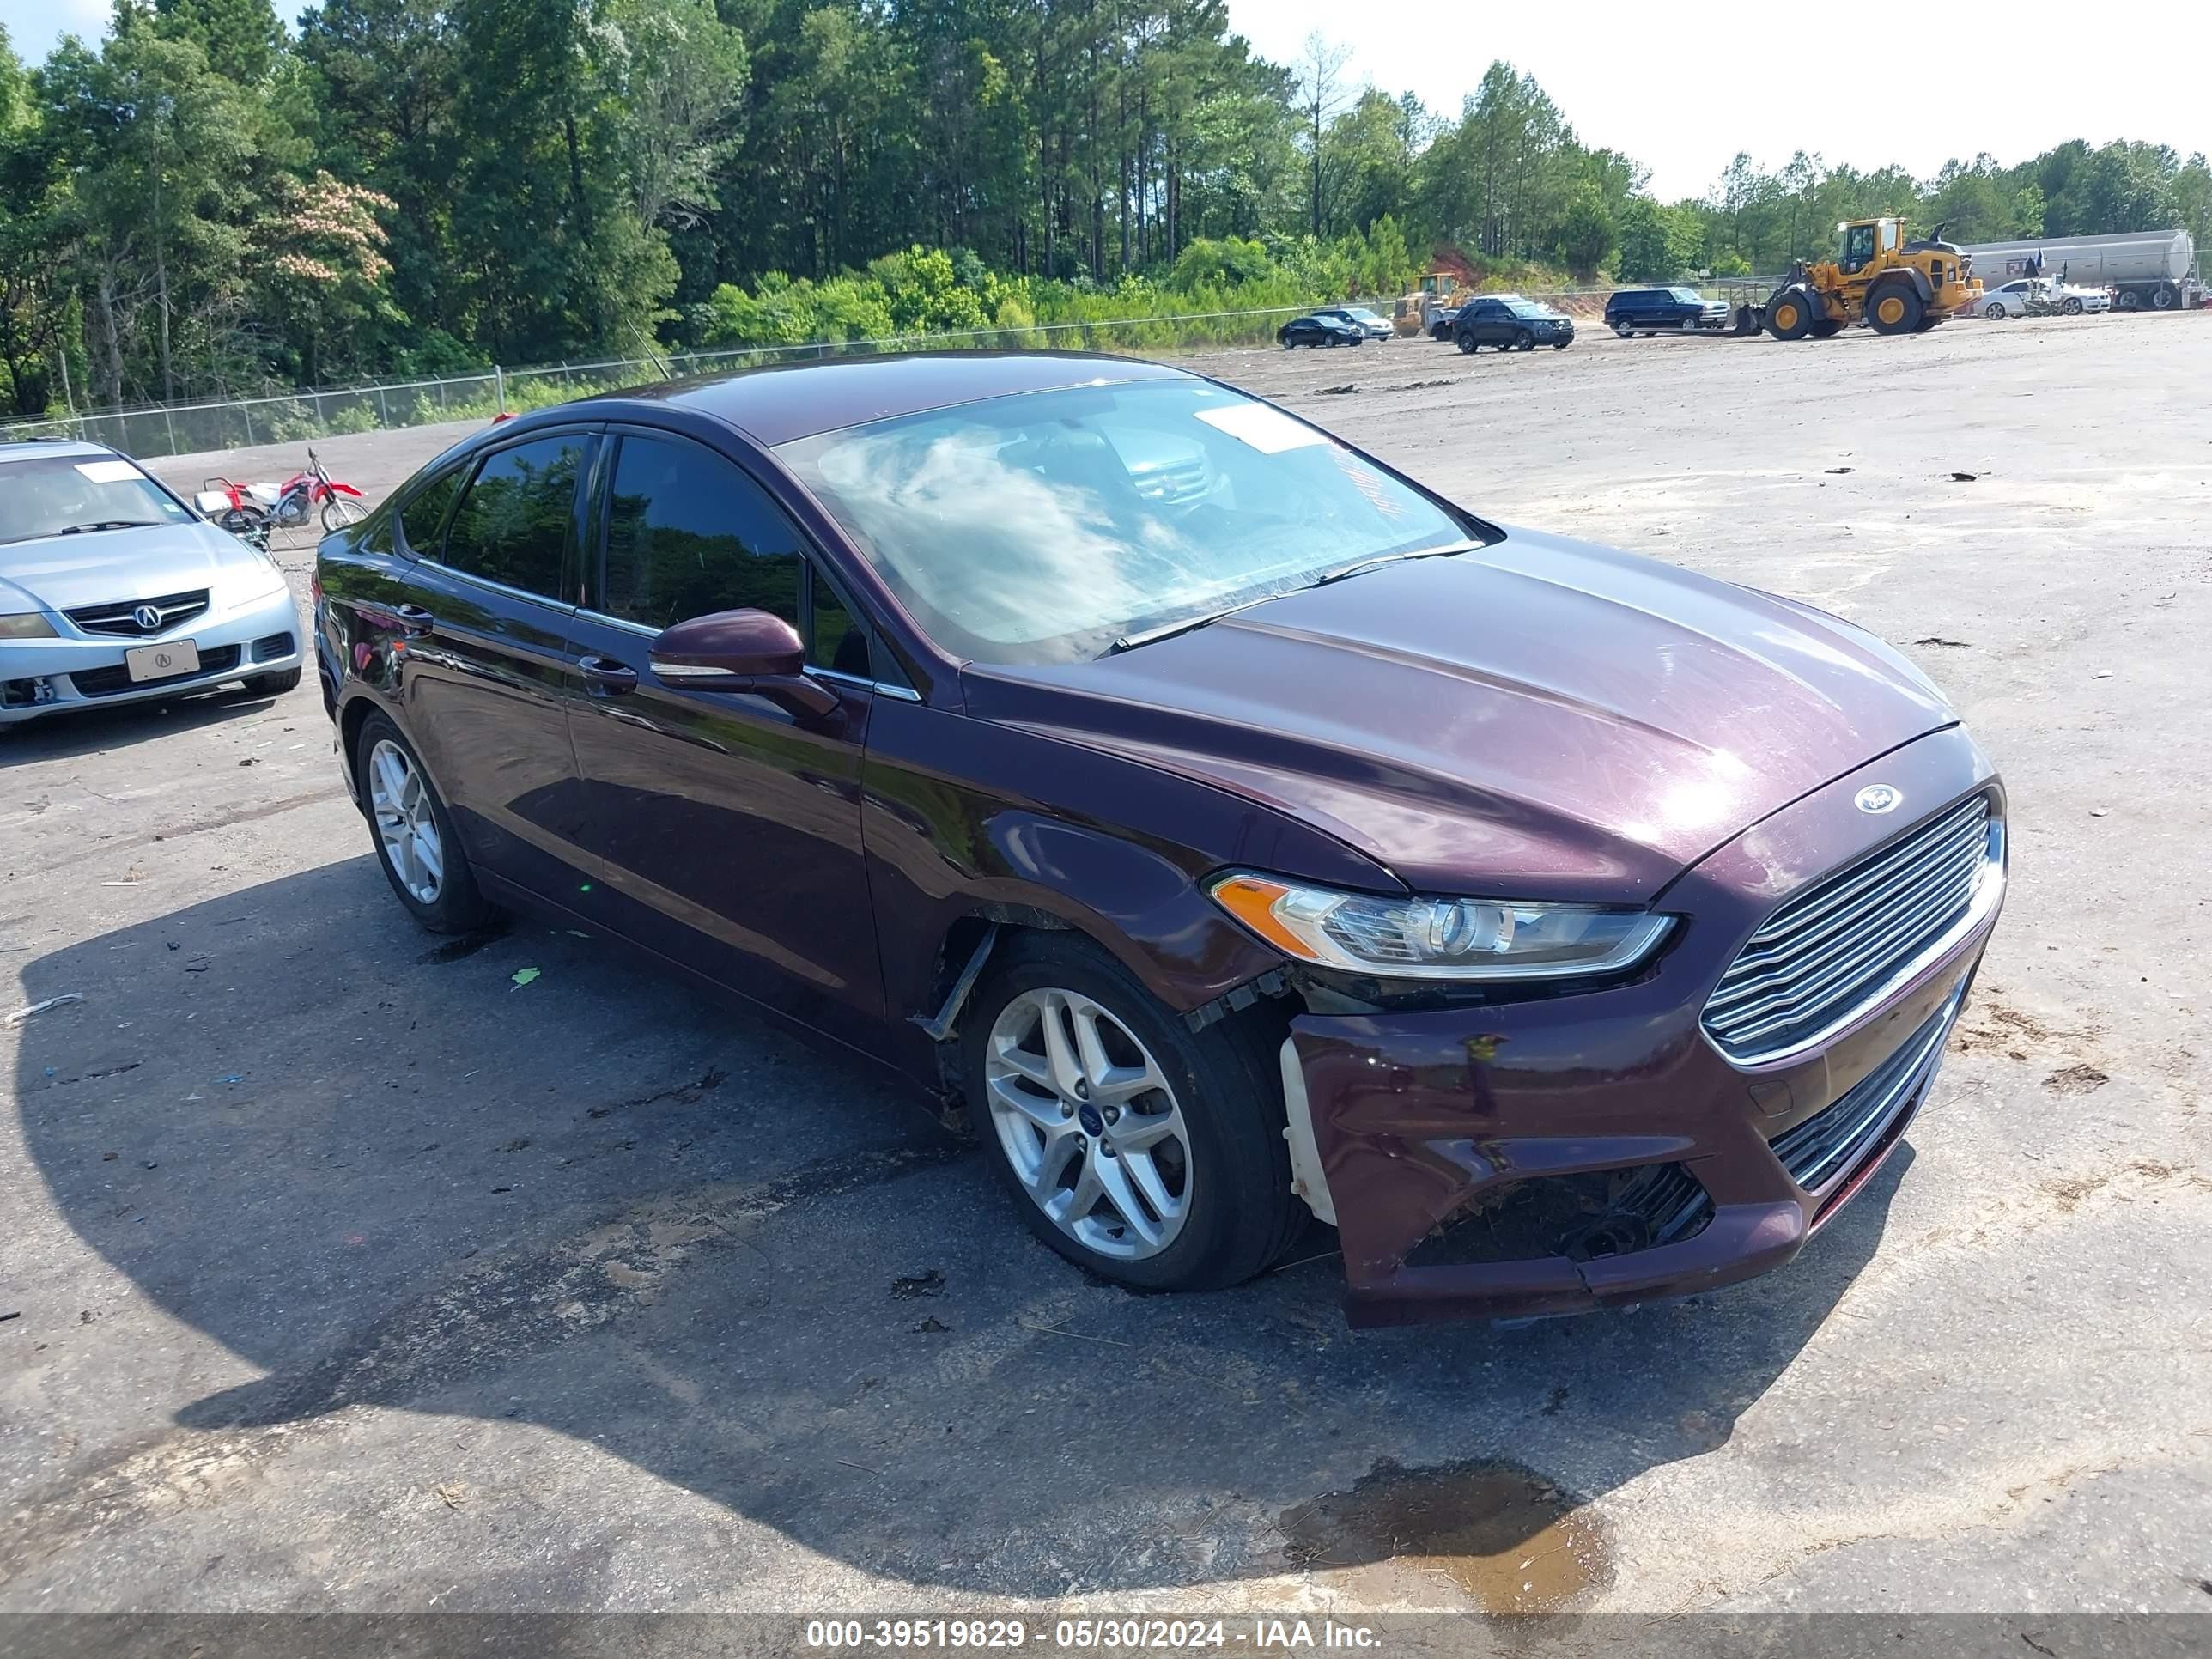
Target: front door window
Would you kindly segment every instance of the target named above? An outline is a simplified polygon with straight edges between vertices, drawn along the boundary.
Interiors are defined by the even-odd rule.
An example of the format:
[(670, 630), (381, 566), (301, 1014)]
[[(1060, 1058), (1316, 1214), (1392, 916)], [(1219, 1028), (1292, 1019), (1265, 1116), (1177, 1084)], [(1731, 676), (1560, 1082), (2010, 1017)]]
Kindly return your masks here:
[(1875, 226), (1869, 223), (1851, 225), (1845, 228), (1840, 265), (1844, 273), (1850, 274), (1863, 270), (1873, 260), (1875, 249)]

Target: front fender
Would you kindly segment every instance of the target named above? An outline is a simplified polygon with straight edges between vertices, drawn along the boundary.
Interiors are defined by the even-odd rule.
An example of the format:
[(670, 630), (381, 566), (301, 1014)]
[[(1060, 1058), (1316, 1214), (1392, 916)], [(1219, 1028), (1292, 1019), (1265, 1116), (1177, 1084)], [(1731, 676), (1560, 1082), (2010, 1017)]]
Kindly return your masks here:
[[(937, 1012), (947, 941), (963, 918), (980, 917), (1069, 927), (1112, 953), (1169, 1008), (1187, 1013), (1281, 966), (1282, 958), (1225, 916), (1200, 890), (1204, 877), (1227, 866), (1250, 866), (1367, 891), (1403, 890), (1388, 871), (1316, 829), (1211, 785), (1074, 743), (914, 703), (881, 700), (872, 712), (863, 782), (863, 835), (889, 1006), (896, 1017)], [(927, 1046), (907, 1057), (927, 1076)]]

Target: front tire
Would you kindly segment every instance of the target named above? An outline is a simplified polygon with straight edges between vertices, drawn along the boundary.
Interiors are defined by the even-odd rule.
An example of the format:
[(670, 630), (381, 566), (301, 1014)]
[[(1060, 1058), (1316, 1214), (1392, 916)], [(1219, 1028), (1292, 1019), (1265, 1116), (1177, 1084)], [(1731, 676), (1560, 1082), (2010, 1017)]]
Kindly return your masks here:
[(1027, 934), (1005, 945), (963, 1021), (962, 1060), (970, 1115), (990, 1161), (1027, 1224), (1048, 1247), (1089, 1270), (1132, 1287), (1156, 1290), (1214, 1290), (1249, 1279), (1279, 1259), (1308, 1214), (1292, 1194), (1279, 1085), (1263, 1046), (1249, 1026), (1232, 1018), (1194, 1035), (1119, 963), (1091, 944), (1064, 934)]
[(1869, 295), (1866, 305), (1866, 319), (1877, 333), (1897, 335), (1917, 331), (1925, 311), (1917, 292), (1904, 283), (1893, 281), (1878, 286)]
[(356, 778), (380, 864), (400, 902), (422, 928), (436, 933), (465, 933), (483, 928), (495, 911), (482, 896), (447, 809), (410, 744), (388, 717), (378, 712), (367, 718), (356, 740)]
[(287, 694), (296, 689), (301, 682), (303, 670), (299, 665), (288, 670), (247, 677), (243, 682), (245, 689), (252, 695), (272, 697)]
[(1779, 341), (1795, 341), (1803, 338), (1809, 331), (1814, 317), (1811, 303), (1801, 291), (1783, 291), (1771, 297), (1765, 308), (1766, 328), (1771, 337)]
[(2062, 306), (2062, 312), (2063, 315), (2074, 316), (2081, 314), (2084, 309), (2082, 301), (2078, 298), (2068, 298)]
[(324, 503), (320, 514), (320, 520), (325, 533), (333, 533), (359, 523), (367, 517), (367, 509), (357, 499), (348, 496), (334, 496)]
[(1525, 329), (1516, 332), (1512, 342), (1514, 349), (1522, 351), (1532, 350), (1535, 343), (1534, 334)]
[(1984, 314), (1988, 320), (2004, 320), (2010, 315), (2008, 308), (2002, 301), (1993, 301), (1985, 307)]

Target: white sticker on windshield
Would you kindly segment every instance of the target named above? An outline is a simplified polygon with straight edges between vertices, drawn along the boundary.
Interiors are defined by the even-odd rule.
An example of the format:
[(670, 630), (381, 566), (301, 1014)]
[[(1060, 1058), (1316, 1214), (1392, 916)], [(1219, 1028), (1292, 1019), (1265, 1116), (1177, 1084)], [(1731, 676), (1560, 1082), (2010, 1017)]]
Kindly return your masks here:
[(1269, 406), (1251, 402), (1196, 411), (1197, 418), (1266, 453), (1273, 454), (1299, 447), (1327, 444), (1326, 435)]
[(77, 464), (76, 469), (90, 482), (96, 484), (106, 484), (135, 481), (142, 476), (138, 469), (130, 462), (123, 460), (100, 460)]

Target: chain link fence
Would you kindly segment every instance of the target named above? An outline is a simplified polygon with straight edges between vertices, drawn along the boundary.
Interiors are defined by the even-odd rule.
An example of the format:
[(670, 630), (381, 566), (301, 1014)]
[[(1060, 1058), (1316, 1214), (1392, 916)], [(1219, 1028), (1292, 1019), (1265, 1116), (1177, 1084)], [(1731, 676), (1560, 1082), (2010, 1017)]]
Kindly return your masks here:
[[(1180, 351), (1272, 343), (1279, 323), (1313, 308), (1310, 305), (900, 336), (872, 340), (684, 351), (514, 369), (500, 367), (447, 377), (374, 382), (259, 397), (97, 410), (68, 417), (0, 424), (0, 441), (47, 436), (82, 438), (145, 459), (310, 441), (337, 434), (489, 417), (646, 382), (687, 379), (769, 364), (927, 349), (1052, 349), (1117, 352)], [(1524, 295), (1586, 316), (1610, 289), (1580, 288)], [(1391, 317), (1393, 299), (1345, 301)]]
[[(198, 453), (455, 420), (487, 419), (503, 410), (520, 411), (642, 382), (690, 379), (757, 366), (929, 349), (1040, 349), (1120, 351), (1184, 349), (1270, 343), (1281, 322), (1312, 308), (1300, 306), (895, 337), (874, 340), (684, 351), (514, 369), (499, 367), (452, 377), (371, 383), (256, 398), (90, 411), (76, 416), (0, 425), (0, 441), (47, 436), (88, 439), (143, 459)], [(1361, 302), (1389, 315), (1389, 301)]]

